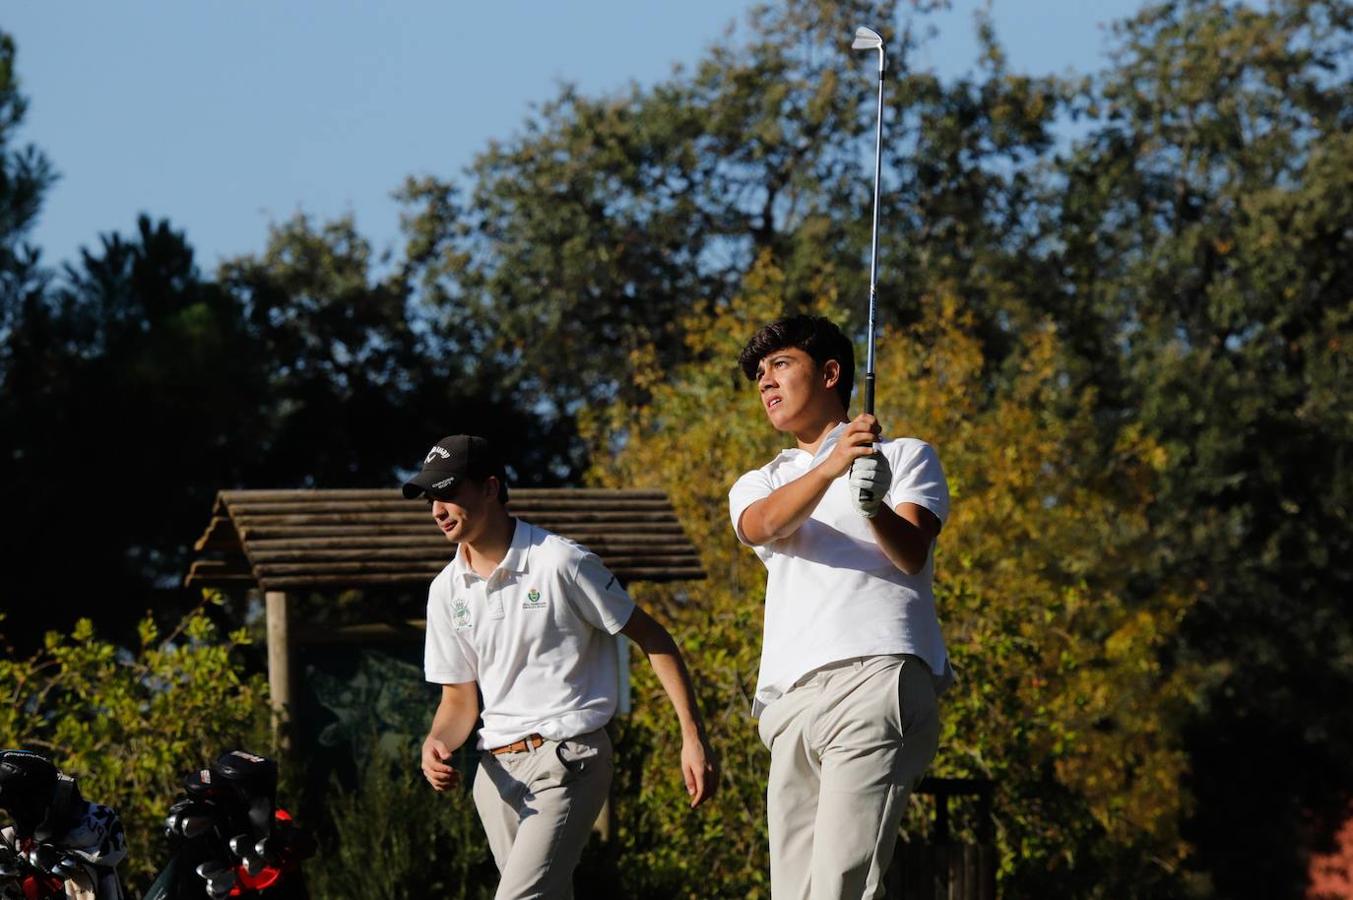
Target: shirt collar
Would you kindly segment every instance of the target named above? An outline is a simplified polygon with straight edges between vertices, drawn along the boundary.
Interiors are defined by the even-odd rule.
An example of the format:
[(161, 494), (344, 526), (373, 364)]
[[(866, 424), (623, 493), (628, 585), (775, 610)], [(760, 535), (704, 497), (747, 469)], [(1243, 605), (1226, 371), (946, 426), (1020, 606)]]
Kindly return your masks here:
[[(514, 527), (513, 536), (506, 554), (495, 570), (522, 574), (528, 571), (529, 553), (533, 540), (533, 526), (522, 520), (513, 517)], [(469, 567), (462, 550), (458, 545), (452, 566), (452, 576), (467, 586), (472, 580), (481, 578)]]
[(831, 453), (841, 434), (849, 423), (843, 422), (834, 427), (827, 435), (814, 455), (798, 447), (787, 448), (780, 453), (773, 462), (777, 464), (792, 464), (803, 465), (811, 468), (817, 465)]
[(533, 543), (533, 527), (530, 523), (514, 518), (515, 527), (512, 540), (506, 555), (499, 565), (499, 569), (521, 574), (528, 572), (529, 551)]

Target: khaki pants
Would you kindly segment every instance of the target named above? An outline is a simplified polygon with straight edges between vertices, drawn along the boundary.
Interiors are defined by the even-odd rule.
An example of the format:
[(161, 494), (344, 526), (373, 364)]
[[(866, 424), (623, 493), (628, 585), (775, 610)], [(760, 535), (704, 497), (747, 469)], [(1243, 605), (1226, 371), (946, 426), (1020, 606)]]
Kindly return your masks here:
[(764, 710), (759, 723), (760, 738), (772, 753), (767, 798), (773, 900), (858, 900), (882, 896), (883, 877), (890, 862), (907, 799), (936, 752), (940, 724), (932, 675), (926, 663), (913, 656), (876, 656), (836, 663), (816, 671)]
[(572, 898), (572, 874), (608, 793), (612, 776), (611, 744), (604, 728), (566, 740), (543, 742), (539, 747), (516, 753), (498, 755), (482, 752), (472, 794), (501, 878), (494, 900), (515, 900), (519, 898)]

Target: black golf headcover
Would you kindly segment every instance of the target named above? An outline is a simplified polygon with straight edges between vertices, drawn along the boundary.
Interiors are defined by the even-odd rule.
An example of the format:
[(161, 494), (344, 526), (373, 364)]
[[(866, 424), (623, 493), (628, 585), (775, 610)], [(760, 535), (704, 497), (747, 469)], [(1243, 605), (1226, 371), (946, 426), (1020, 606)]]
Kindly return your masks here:
[(212, 765), (213, 782), (219, 788), (228, 788), (242, 807), (247, 817), (249, 827), (255, 841), (268, 837), (271, 832), (275, 807), (278, 770), (275, 761), (241, 750), (234, 750), (222, 755)]
[(54, 764), (45, 757), (33, 752), (20, 750), (0, 750), (0, 808), (8, 812), (13, 819), (18, 835), (23, 838), (30, 838), (47, 817), (58, 779), (58, 772)]
[(53, 842), (61, 839), (79, 823), (86, 809), (86, 805), (81, 795), (77, 782), (73, 777), (63, 774), (58, 774), (45, 815), (34, 831), (33, 836), (35, 840), (42, 842)]

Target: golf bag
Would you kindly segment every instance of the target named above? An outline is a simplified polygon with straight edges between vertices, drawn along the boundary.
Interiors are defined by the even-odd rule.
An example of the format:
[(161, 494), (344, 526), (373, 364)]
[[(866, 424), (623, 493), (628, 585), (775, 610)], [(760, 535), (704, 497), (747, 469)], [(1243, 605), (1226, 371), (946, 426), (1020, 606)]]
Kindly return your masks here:
[(61, 773), (49, 759), (36, 753), (19, 750), (0, 750), (0, 808), (10, 815), (13, 824), (0, 828), (0, 900), (47, 900), (54, 897), (76, 900), (121, 900), (124, 896), (115, 866), (126, 856), (125, 835), (114, 809), (83, 800), (76, 779)]
[(221, 756), (208, 767), (185, 777), (183, 794), (171, 807), (164, 823), (171, 847), (170, 859), (146, 894), (143, 900), (223, 900), (228, 897), (261, 898), (268, 900), (309, 900), (300, 862), (315, 853), (315, 842), (295, 824), (287, 811), (276, 806), (277, 764), (272, 760), (237, 749)]

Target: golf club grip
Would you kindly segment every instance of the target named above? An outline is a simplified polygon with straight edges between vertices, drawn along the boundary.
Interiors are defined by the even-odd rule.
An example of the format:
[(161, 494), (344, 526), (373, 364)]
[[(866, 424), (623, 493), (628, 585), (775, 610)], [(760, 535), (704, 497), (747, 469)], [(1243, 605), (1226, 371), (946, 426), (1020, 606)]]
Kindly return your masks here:
[(865, 374), (865, 393), (864, 412), (870, 415), (874, 415), (875, 397), (875, 375), (872, 371)]

